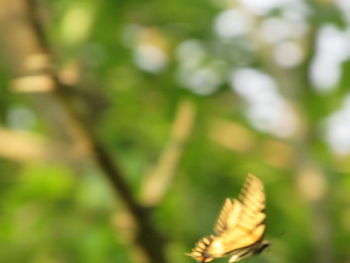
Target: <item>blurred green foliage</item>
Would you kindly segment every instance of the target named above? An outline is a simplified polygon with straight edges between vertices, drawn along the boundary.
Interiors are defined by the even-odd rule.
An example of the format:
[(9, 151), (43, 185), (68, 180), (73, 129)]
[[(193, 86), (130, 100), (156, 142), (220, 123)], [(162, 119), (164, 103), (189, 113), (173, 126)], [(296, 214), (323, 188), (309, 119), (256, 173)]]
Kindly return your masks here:
[[(49, 41), (56, 56), (58, 69), (77, 76), (77, 104), (88, 119), (110, 153), (119, 163), (133, 192), (139, 199), (144, 177), (158, 161), (169, 140), (171, 128), (180, 102), (185, 98), (192, 102), (196, 112), (195, 123), (189, 139), (184, 148), (170, 188), (155, 211), (154, 222), (169, 241), (166, 252), (170, 262), (194, 262), (184, 255), (199, 238), (210, 233), (223, 201), (227, 197), (236, 197), (247, 172), (255, 173), (265, 183), (267, 198), (267, 238), (272, 241), (271, 248), (249, 262), (349, 262), (350, 256), (348, 245), (350, 241), (349, 154), (336, 154), (326, 141), (326, 119), (340, 108), (348, 92), (350, 68), (347, 57), (340, 66), (341, 74), (333, 88), (324, 92), (317, 91), (309, 76), (310, 62), (316, 54), (318, 29), (329, 24), (349, 32), (350, 24), (346, 22), (342, 9), (331, 1), (312, 1), (304, 3), (308, 11), (304, 18), (308, 32), (294, 41), (300, 44), (304, 59), (287, 69), (273, 61), (272, 47), (258, 39), (254, 33), (222, 40), (214, 31), (214, 20), (223, 11), (232, 8), (242, 8), (238, 1), (139, 1), (135, 0), (103, 1), (90, 0), (70, 1), (64, 0), (40, 2)], [(132, 249), (115, 225), (114, 220), (123, 208), (98, 168), (89, 160), (62, 151), (53, 158), (19, 159), (0, 150), (0, 262), (22, 263), (99, 262), (133, 262)], [(300, 125), (295, 134), (281, 137), (268, 130), (259, 129), (247, 116), (247, 100), (234, 90), (228, 80), (230, 71), (238, 68), (254, 68), (271, 75), (278, 85), (278, 90), (298, 114)], [(35, 103), (34, 95), (13, 92), (8, 88), (12, 75), (5, 60), (0, 61), (0, 129), (28, 132), (49, 140), (49, 147), (55, 148), (59, 143), (66, 144), (64, 136), (52, 128), (44, 117), (42, 106)], [(179, 47), (188, 40), (197, 40), (204, 48), (204, 58), (199, 64), (204, 66), (219, 65), (220, 80), (213, 90), (203, 91), (181, 80)], [(237, 124), (253, 136), (251, 150), (231, 148), (210, 136), (213, 123), (217, 118)], [(315, 198), (304, 192), (303, 162), (315, 164), (319, 169), (315, 185), (306, 183), (310, 191), (321, 182), (325, 189)], [(167, 62), (155, 68), (146, 68), (153, 63), (151, 57), (138, 58), (138, 48), (145, 43), (160, 48)], [(252, 27), (271, 17), (279, 17), (283, 8), (277, 7), (261, 15), (249, 14), (256, 19)], [(265, 145), (271, 140), (291, 149), (292, 154), (279, 161), (284, 151)], [(139, 59), (146, 59), (146, 65), (135, 63)], [(226, 258), (214, 262), (227, 262)], [(203, 86), (208, 80), (204, 76)]]

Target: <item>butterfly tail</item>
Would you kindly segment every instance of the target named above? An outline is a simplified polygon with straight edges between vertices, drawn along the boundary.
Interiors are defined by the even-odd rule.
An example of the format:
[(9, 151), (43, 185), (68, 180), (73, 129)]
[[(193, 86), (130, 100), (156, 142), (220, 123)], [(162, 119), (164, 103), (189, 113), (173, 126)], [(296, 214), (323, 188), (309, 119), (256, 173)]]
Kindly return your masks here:
[(214, 237), (213, 235), (209, 235), (199, 240), (196, 244), (191, 253), (186, 253), (186, 255), (193, 257), (196, 261), (206, 263), (204, 262), (209, 262), (213, 260), (215, 258), (207, 254), (207, 249), (209, 248), (213, 241)]

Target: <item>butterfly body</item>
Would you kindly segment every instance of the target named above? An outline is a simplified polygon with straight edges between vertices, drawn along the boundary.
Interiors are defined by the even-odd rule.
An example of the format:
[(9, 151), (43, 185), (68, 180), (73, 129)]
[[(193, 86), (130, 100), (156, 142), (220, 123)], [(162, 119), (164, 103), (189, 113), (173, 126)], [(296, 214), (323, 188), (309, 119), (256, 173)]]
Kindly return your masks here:
[(257, 243), (250, 247), (240, 249), (233, 252), (232, 253), (231, 257), (230, 255), (229, 263), (238, 262), (242, 260), (246, 259), (259, 254), (264, 250), (270, 245), (270, 242), (265, 240), (262, 241)]
[(251, 174), (248, 177), (238, 200), (237, 199), (227, 198), (221, 211), (214, 229), (215, 235), (211, 235), (203, 238), (198, 242), (195, 247), (189, 255), (200, 262), (209, 262), (216, 258), (230, 256), (229, 262), (237, 262), (260, 253), (269, 245), (268, 241), (263, 240), (263, 236), (265, 231), (265, 220), (266, 216), (264, 212), (265, 206), (265, 196), (263, 186), (260, 180)]

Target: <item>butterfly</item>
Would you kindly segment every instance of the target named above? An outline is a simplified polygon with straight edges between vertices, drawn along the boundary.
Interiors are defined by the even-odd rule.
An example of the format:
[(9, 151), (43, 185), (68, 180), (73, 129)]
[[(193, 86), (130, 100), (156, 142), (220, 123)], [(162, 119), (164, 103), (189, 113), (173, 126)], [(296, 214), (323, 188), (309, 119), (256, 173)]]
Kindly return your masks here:
[(210, 235), (199, 240), (196, 244), (191, 253), (187, 254), (199, 262), (209, 262), (217, 258), (226, 256), (230, 256), (229, 261), (231, 263), (240, 261), (260, 253), (270, 245), (269, 241), (263, 240), (265, 229), (265, 220), (266, 216), (264, 212), (265, 208), (265, 198), (264, 187), (261, 181), (252, 174), (249, 173), (238, 199), (226, 198), (225, 202), (217, 220), (214, 230), (215, 235)]

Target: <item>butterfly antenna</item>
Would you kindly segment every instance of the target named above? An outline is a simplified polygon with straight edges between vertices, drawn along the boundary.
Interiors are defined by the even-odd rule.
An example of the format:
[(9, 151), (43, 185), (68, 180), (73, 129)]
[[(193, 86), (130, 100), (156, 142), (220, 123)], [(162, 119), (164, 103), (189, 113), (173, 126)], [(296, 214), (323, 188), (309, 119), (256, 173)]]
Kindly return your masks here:
[(285, 229), (281, 231), (280, 232), (278, 236), (284, 236), (285, 235), (287, 231)]

